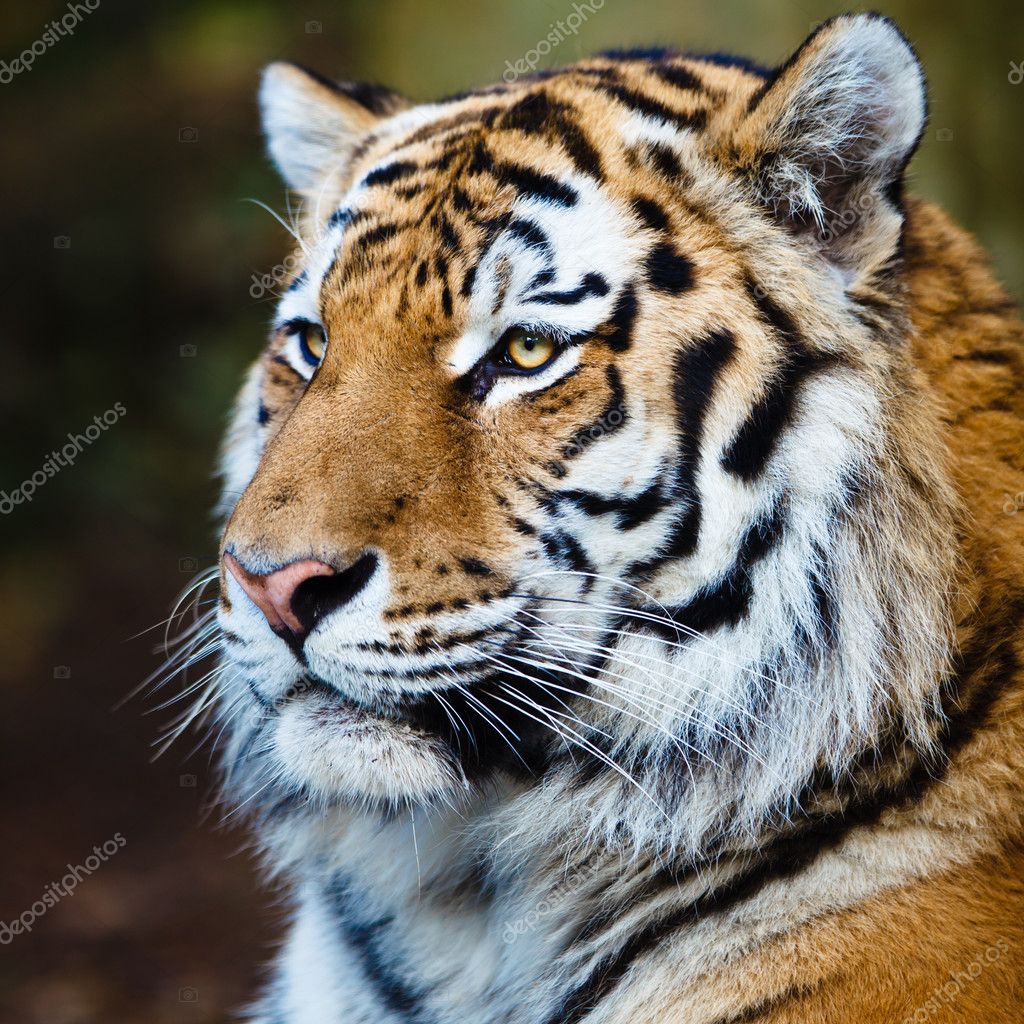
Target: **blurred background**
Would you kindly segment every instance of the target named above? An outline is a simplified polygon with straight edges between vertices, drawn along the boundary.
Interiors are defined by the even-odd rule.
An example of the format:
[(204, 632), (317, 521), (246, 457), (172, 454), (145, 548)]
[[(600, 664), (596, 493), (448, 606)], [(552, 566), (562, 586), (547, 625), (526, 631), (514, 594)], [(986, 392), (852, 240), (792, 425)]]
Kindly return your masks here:
[[(355, 0), (343, 3), (92, 1), (68, 4), (7, 2), (0, 28), (4, 272), (0, 390), (4, 421), (0, 477), (0, 607), (0, 766), (4, 819), (0, 884), (0, 1019), (18, 1024), (226, 1022), (253, 991), (279, 929), (278, 894), (262, 889), (245, 834), (214, 805), (209, 750), (187, 735), (153, 763), (153, 744), (174, 708), (146, 715), (156, 701), (137, 699), (113, 709), (159, 662), (152, 649), (159, 632), (136, 635), (166, 618), (177, 592), (215, 557), (212, 468), (219, 434), (241, 372), (260, 347), (273, 302), (272, 272), (288, 251), (286, 234), (249, 197), (283, 210), (286, 197), (262, 151), (253, 96), (260, 67), (272, 59), (291, 58), (335, 76), (384, 82), (422, 100), (498, 79), (574, 11), (573, 1)], [(1019, 297), (1024, 289), (1022, 168), (1024, 157), (1024, 7), (1018, 0), (907, 0), (876, 5), (896, 18), (920, 51), (931, 83), (932, 123), (911, 172), (913, 190), (943, 204), (988, 246), (1002, 279)], [(539, 61), (545, 67), (610, 47), (657, 43), (746, 54), (768, 65), (782, 61), (819, 20), (846, 8), (802, 0), (590, 0), (573, 32)], [(68, 443), (68, 433), (85, 437), (72, 465), (45, 470), (51, 451)], [(46, 478), (29, 501), (12, 507), (3, 498), (40, 469)], [(56, 899), (52, 885), (74, 872), (73, 894)], [(31, 929), (14, 936), (3, 926), (27, 912)]]

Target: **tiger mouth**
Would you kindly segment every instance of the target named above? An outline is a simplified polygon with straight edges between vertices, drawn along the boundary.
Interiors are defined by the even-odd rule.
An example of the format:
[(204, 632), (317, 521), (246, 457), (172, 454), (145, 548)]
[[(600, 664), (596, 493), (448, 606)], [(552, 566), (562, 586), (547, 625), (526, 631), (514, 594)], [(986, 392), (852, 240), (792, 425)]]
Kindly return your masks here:
[(459, 763), (468, 778), (500, 768), (517, 775), (541, 773), (546, 763), (549, 740), (558, 737), (548, 724), (554, 714), (565, 715), (566, 698), (557, 694), (566, 688), (554, 678), (510, 682), (498, 671), (471, 682), (379, 698), (372, 705), (347, 696), (330, 684), (309, 672), (293, 690), (289, 703), (313, 699), (320, 703), (312, 718), (318, 726), (357, 734), (388, 727), (416, 739), (439, 743), (451, 758)]

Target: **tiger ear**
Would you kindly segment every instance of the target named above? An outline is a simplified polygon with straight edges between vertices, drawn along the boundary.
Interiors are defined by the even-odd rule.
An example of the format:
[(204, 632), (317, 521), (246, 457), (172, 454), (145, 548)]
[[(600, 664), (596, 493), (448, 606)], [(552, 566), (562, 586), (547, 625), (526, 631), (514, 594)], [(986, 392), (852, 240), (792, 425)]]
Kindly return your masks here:
[(922, 135), (927, 115), (926, 89), (921, 66), (909, 43), (889, 19), (876, 14), (838, 16), (822, 25), (750, 100), (746, 113), (732, 140), (734, 155), (749, 176), (761, 201), (797, 231), (811, 231), (827, 246), (837, 239), (836, 225), (845, 226), (851, 207), (866, 208), (875, 200), (898, 198), (904, 171)]
[(269, 65), (263, 73), (259, 95), (262, 124), (270, 155), (288, 185), (301, 192), (312, 192), (329, 172), (344, 168), (360, 140), (382, 119), (407, 107), (409, 103), (397, 94), (382, 87), (364, 84), (336, 83), (294, 64), (280, 62)]

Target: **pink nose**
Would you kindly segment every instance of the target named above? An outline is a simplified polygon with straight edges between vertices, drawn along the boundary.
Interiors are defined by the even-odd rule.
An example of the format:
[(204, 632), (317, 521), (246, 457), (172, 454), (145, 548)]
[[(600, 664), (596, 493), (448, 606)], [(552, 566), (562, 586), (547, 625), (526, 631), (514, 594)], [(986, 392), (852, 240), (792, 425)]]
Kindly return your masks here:
[(297, 636), (304, 637), (309, 631), (311, 624), (300, 619), (293, 605), (295, 594), (300, 585), (315, 577), (335, 575), (336, 570), (328, 564), (313, 560), (302, 560), (293, 562), (266, 575), (253, 574), (243, 567), (233, 555), (225, 553), (224, 560), (229, 570), (250, 599), (260, 608), (272, 629), (279, 633), (286, 629)]

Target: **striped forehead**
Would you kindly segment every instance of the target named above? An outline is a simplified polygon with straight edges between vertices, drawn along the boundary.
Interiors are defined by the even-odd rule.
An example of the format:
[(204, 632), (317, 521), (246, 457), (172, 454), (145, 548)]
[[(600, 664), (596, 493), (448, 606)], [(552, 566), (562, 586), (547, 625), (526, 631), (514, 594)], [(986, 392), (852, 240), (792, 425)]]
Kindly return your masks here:
[(494, 337), (513, 325), (542, 326), (567, 336), (587, 332), (609, 318), (624, 287), (634, 275), (645, 246), (627, 209), (590, 178), (576, 173), (566, 172), (550, 176), (565, 188), (560, 200), (523, 193), (513, 203), (507, 225), (486, 244), (472, 267), (466, 329), (454, 343), (447, 361), (456, 373), (466, 372), (494, 342)]
[[(608, 314), (646, 244), (623, 202), (616, 201), (595, 175), (580, 172), (579, 163), (558, 140), (546, 138), (543, 147), (551, 160), (501, 159), (497, 167), (489, 168), (497, 186), (512, 184), (515, 197), (503, 225), (483, 239), (476, 254), (460, 253), (470, 260), (469, 285), (463, 292), (469, 306), (466, 332), (452, 351), (451, 362), (461, 368), (501, 321), (547, 325), (570, 334), (587, 331)], [(483, 144), (504, 133), (490, 129), (495, 110), (508, 117), (523, 103), (547, 98), (537, 93), (510, 91), (500, 98), (473, 94), (466, 100), (417, 106), (385, 120), (374, 132), (375, 143), (388, 151), (360, 171), (360, 175), (325, 222), (308, 254), (305, 268), (282, 299), (277, 318), (280, 324), (296, 318), (318, 320), (321, 287), (341, 256), (348, 229), (365, 214), (364, 199), (372, 194), (381, 213), (380, 199), (388, 196), (379, 186), (401, 182), (410, 163), (420, 168), (462, 141), (447, 141), (445, 127), (464, 117), (464, 126), (475, 128)], [(692, 156), (688, 141), (701, 122), (689, 128), (645, 109), (641, 111), (625, 106), (615, 121), (615, 143), (625, 148), (643, 141), (673, 148), (686, 164)], [(479, 107), (486, 100), (500, 105)]]

